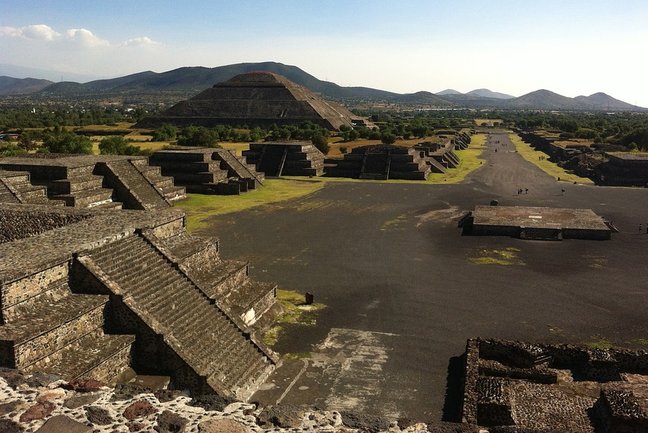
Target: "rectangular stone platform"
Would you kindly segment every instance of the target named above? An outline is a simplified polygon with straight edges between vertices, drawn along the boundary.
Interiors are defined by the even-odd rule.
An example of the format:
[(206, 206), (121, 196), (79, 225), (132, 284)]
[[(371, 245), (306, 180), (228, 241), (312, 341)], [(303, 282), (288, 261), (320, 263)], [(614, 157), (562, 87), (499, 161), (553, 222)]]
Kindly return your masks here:
[(612, 231), (603, 218), (589, 209), (550, 208), (545, 207), (497, 206), (477, 206), (472, 214), (472, 223), (464, 227), (464, 233), (474, 235), (494, 235), (519, 237), (525, 239), (559, 240), (567, 238), (605, 240), (610, 239)]

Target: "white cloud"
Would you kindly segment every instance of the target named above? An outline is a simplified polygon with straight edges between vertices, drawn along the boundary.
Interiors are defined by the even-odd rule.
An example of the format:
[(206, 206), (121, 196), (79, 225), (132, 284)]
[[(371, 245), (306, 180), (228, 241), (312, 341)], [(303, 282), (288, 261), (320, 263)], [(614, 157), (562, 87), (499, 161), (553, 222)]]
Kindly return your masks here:
[(69, 40), (79, 44), (84, 47), (92, 48), (97, 47), (105, 47), (110, 46), (109, 42), (100, 38), (95, 35), (89, 30), (82, 28), (78, 29), (70, 29), (66, 31), (66, 38)]
[(14, 27), (0, 27), (0, 35), (12, 37), (21, 37), (26, 39), (47, 41), (51, 41), (60, 37), (60, 34), (50, 27), (44, 24), (37, 24), (35, 25), (31, 25), (18, 28)]
[(161, 44), (157, 42), (148, 37), (144, 36), (145, 37), (140, 37), (129, 39), (123, 42), (120, 46), (127, 47), (144, 47), (157, 46)]

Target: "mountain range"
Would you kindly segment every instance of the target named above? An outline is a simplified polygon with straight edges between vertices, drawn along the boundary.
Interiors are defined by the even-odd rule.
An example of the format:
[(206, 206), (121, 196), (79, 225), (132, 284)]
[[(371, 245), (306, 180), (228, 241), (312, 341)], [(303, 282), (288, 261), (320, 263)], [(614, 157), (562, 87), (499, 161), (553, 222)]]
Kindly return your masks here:
[(571, 98), (543, 89), (518, 97), (484, 89), (477, 89), (464, 94), (452, 89), (434, 93), (424, 91), (408, 94), (402, 94), (365, 87), (343, 87), (332, 82), (320, 80), (297, 67), (274, 62), (242, 63), (211, 68), (201, 67), (184, 67), (161, 73), (146, 71), (117, 78), (96, 80), (85, 83), (66, 81), (56, 83), (44, 79), (0, 77), (0, 96), (28, 96), (34, 98), (103, 99), (125, 97), (134, 100), (151, 96), (165, 96), (171, 104), (239, 74), (256, 71), (268, 71), (279, 74), (329, 99), (346, 102), (350, 104), (366, 102), (382, 102), (415, 106), (426, 106), (444, 108), (452, 107), (545, 110), (593, 110), (616, 111), (642, 111), (646, 109), (623, 102), (603, 93)]

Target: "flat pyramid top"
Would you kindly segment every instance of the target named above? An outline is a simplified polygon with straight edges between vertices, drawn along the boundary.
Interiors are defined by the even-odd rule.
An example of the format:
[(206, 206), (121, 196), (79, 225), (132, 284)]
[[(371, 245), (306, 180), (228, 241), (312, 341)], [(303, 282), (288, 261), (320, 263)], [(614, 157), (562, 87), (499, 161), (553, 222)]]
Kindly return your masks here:
[(285, 86), (287, 87), (296, 85), (283, 76), (267, 71), (255, 71), (249, 73), (239, 74), (224, 82), (216, 84), (214, 87), (237, 85), (250, 85), (248, 86), (269, 85)]

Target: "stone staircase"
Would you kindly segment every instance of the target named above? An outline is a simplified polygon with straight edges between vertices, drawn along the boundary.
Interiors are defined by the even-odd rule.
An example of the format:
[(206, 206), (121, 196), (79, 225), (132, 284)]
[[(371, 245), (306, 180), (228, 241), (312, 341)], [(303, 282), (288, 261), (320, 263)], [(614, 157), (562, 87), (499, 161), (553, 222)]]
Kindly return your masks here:
[(68, 285), (68, 266), (66, 261), (22, 280), (2, 285), (2, 324), (0, 328), (0, 365), (7, 366), (26, 372), (50, 372), (61, 376), (67, 380), (83, 377), (90, 377), (108, 383), (129, 365), (131, 345), (135, 338), (131, 335), (107, 335), (103, 333), (104, 311), (109, 296), (73, 294)]
[(224, 149), (216, 149), (212, 155), (212, 159), (221, 161), (221, 169), (227, 170), (230, 177), (237, 177), (242, 180), (246, 181), (248, 189), (254, 189), (259, 186), (262, 186), (265, 179), (264, 173), (258, 172), (253, 164), (247, 164), (244, 158), (237, 157), (232, 151)]
[(193, 193), (233, 195), (255, 188), (257, 181), (253, 179), (249, 180), (240, 177), (238, 171), (245, 171), (245, 165), (235, 166), (231, 158), (227, 158), (224, 151), (218, 159), (214, 159), (215, 149), (197, 148), (198, 149), (163, 150), (155, 152), (149, 159), (149, 163), (154, 166), (159, 166), (163, 175), (172, 177), (177, 185), (185, 187), (187, 191)]
[(91, 251), (89, 255), (79, 258), (80, 262), (114, 294), (122, 297), (124, 304), (150, 328), (160, 335), (166, 345), (218, 394), (243, 399), (247, 399), (261, 382), (274, 370), (275, 362), (273, 355), (242, 330), (244, 326), (228, 316), (189, 278), (180, 265), (168, 258), (163, 249), (156, 247), (148, 235), (135, 234)]
[(173, 202), (178, 200), (182, 200), (186, 198), (186, 191), (184, 187), (175, 185), (172, 177), (162, 175), (160, 167), (149, 165), (148, 160), (140, 159), (131, 160), (131, 162), (140, 172), (157, 190), (161, 192), (165, 199), (169, 202)]
[(66, 206), (82, 208), (122, 209), (122, 203), (113, 200), (113, 189), (103, 187), (104, 180), (103, 177), (94, 173), (94, 165), (81, 167), (68, 168), (64, 177), (62, 177), (45, 182), (50, 199), (62, 201)]
[(32, 185), (29, 172), (22, 172), (0, 171), (0, 202), (35, 204), (56, 204), (48, 200), (46, 187), (41, 186)]
[(243, 155), (248, 163), (255, 166), (258, 171), (263, 173), (267, 176), (319, 176), (323, 174), (324, 170), (324, 156), (314, 145), (304, 142), (264, 142), (260, 143), (250, 143), (250, 149), (243, 152)]
[(129, 209), (151, 210), (151, 209), (168, 207), (169, 203), (163, 191), (157, 188), (142, 172), (131, 160), (124, 160), (101, 162), (97, 163), (95, 171), (103, 176), (103, 184), (111, 187), (114, 191), (114, 195), (118, 197), (126, 204)]
[(183, 270), (199, 287), (202, 291), (231, 317), (236, 317), (243, 322), (246, 327), (252, 326), (274, 305), (276, 297), (276, 284), (256, 281), (250, 278), (248, 273), (249, 263), (244, 261), (228, 260), (221, 259), (218, 249), (218, 243), (210, 240), (189, 235), (182, 231), (181, 233), (160, 241), (161, 245), (175, 261), (183, 266)]

